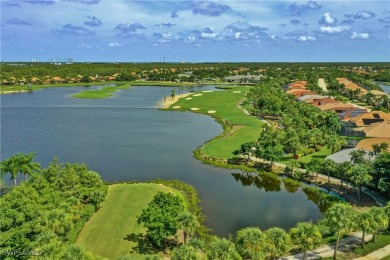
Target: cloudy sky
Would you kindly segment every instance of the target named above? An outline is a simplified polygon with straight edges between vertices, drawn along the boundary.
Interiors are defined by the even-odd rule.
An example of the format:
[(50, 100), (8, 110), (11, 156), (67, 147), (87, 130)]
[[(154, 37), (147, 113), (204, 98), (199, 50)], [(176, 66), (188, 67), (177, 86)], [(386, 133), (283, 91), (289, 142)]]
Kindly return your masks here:
[(72, 58), (77, 61), (134, 62), (158, 62), (164, 60), (168, 62), (198, 62), (217, 61), (225, 62), (250, 61), (255, 62), (278, 61), (390, 61), (390, 1), (361, 0), (347, 1), (338, 0), (328, 1), (286, 1), (282, 0), (266, 1), (257, 0), (247, 1), (208, 1), (174, 0), (168, 1), (146, 0), (133, 1), (129, 0), (1, 0), (1, 60), (6, 61), (27, 61), (34, 59), (45, 61), (55, 58), (60, 59)]

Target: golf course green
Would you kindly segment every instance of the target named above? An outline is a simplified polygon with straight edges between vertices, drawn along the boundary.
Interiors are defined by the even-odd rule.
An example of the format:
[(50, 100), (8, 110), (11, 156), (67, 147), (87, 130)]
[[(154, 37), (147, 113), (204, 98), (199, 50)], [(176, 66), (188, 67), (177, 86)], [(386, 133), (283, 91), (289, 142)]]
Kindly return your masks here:
[(215, 118), (220, 122), (224, 124), (224, 133), (216, 138), (207, 143), (201, 148), (202, 153), (210, 157), (227, 159), (233, 157), (232, 153), (244, 143), (257, 140), (262, 128), (263, 124), (260, 120), (252, 116), (247, 115), (239, 106), (240, 102), (245, 99), (245, 93), (251, 88), (247, 87), (235, 87), (221, 91), (203, 91), (194, 93), (181, 98), (174, 104), (170, 106), (170, 109), (177, 110), (183, 110), (207, 114)]

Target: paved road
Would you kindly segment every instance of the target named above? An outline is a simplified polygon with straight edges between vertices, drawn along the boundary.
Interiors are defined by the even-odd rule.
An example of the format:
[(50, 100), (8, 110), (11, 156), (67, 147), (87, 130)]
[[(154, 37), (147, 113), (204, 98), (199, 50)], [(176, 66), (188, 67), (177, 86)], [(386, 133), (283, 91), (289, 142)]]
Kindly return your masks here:
[[(350, 234), (350, 236), (346, 238), (341, 240), (338, 248), (338, 252), (345, 252), (350, 251), (354, 248), (360, 246), (362, 233), (360, 232), (355, 232)], [(314, 250), (307, 252), (307, 258), (305, 259), (311, 260), (316, 259), (320, 259), (324, 257), (332, 257), (334, 253), (335, 245), (336, 244), (331, 244), (329, 245), (325, 245), (315, 250)], [(281, 258), (279, 259), (286, 260), (290, 260), (303, 259), (303, 253), (298, 253), (300, 254), (296, 254)], [(372, 239), (372, 235), (366, 235), (365, 240), (366, 241), (368, 241)]]
[(318, 84), (320, 88), (323, 88), (321, 89), (325, 92), (328, 92), (327, 86), (325, 82), (324, 78), (319, 78), (318, 80)]
[(390, 256), (390, 245), (388, 245), (371, 253), (363, 257), (357, 258), (354, 260), (379, 260), (385, 258), (385, 257)]
[[(362, 188), (362, 192), (363, 192), (369, 196), (380, 206), (384, 206), (387, 204), (387, 200), (375, 192), (368, 189), (369, 188), (363, 187)], [(331, 177), (329, 178), (331, 183), (340, 184), (341, 182), (341, 180), (337, 178), (333, 177)], [(262, 162), (268, 162), (266, 161), (255, 157), (251, 157), (252, 162), (253, 161)], [(279, 163), (275, 162), (274, 165), (283, 168), (287, 166), (286, 164)], [(318, 174), (319, 177), (326, 179), (328, 179), (328, 175)], [(306, 169), (297, 169), (302, 172), (306, 172)], [(348, 183), (348, 185), (352, 187), (353, 185), (354, 184)]]

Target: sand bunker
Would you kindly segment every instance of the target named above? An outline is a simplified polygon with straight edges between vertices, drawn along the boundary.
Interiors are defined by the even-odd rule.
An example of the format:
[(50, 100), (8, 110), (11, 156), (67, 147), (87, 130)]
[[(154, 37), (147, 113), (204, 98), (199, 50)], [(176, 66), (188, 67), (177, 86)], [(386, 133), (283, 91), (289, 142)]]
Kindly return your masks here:
[(191, 100), (193, 98), (187, 98), (184, 100)]
[(233, 91), (233, 93), (241, 93), (241, 91)]
[(195, 94), (192, 96), (201, 96), (203, 94)]
[(177, 109), (182, 107), (181, 106), (173, 106), (173, 109)]
[(199, 108), (192, 108), (190, 109), (194, 111), (199, 110)]
[(211, 90), (206, 90), (204, 91), (201, 92), (207, 93), (214, 92)]
[(209, 110), (208, 113), (216, 113), (216, 111), (214, 110)]

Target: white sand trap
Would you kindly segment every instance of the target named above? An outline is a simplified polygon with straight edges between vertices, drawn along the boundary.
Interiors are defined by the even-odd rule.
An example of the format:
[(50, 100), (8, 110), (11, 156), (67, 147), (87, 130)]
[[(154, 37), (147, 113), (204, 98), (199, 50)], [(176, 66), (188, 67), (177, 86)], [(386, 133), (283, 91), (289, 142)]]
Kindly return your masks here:
[(187, 98), (184, 100), (191, 100), (193, 98)]
[(202, 96), (202, 94), (195, 94), (192, 96)]
[(208, 113), (216, 113), (216, 111), (214, 110), (209, 110)]
[(173, 106), (173, 109), (177, 109), (182, 107), (181, 106)]
[(241, 91), (233, 91), (233, 93), (241, 93)]
[(199, 108), (191, 108), (191, 110), (195, 111), (199, 110)]
[(214, 92), (211, 90), (206, 90), (204, 91), (201, 92), (207, 93)]

